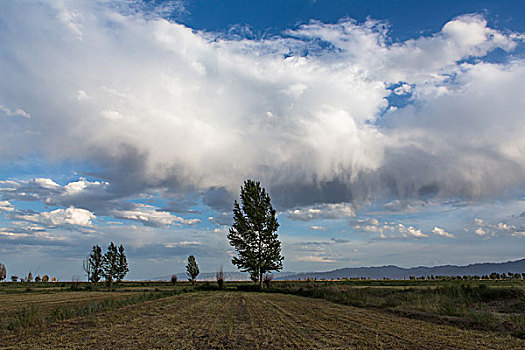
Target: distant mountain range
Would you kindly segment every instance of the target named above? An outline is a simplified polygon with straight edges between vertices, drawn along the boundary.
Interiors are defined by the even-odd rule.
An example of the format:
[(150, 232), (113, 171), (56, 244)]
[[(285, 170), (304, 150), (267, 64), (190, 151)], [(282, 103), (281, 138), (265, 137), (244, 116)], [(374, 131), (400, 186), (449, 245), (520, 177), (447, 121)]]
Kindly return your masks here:
[(525, 259), (520, 260), (498, 263), (479, 263), (462, 266), (449, 265), (430, 267), (421, 266), (410, 268), (402, 268), (392, 265), (376, 267), (343, 268), (325, 272), (317, 272), (299, 273), (283, 277), (279, 276), (275, 279), (304, 279), (309, 278), (326, 279), (349, 278), (364, 277), (372, 279), (380, 279), (384, 278), (395, 279), (407, 279), (411, 276), (418, 277), (424, 277), (432, 275), (437, 276), (441, 276), (488, 275), (492, 273), (525, 273)]
[[(289, 272), (282, 272), (274, 273), (274, 280), (290, 280), (305, 279), (309, 278), (314, 279), (358, 278), (363, 277), (373, 279), (381, 279), (385, 278), (394, 279), (407, 279), (411, 276), (418, 277), (424, 277), (432, 275), (437, 276), (441, 276), (488, 275), (492, 273), (525, 273), (525, 258), (520, 260), (500, 263), (477, 263), (464, 266), (448, 265), (429, 267), (421, 266), (410, 268), (403, 268), (392, 265), (375, 267), (343, 268), (324, 272), (305, 272), (301, 273)], [(249, 274), (241, 272), (224, 272), (225, 281), (250, 281)], [(197, 279), (200, 281), (216, 281), (216, 272), (200, 273)], [(158, 281), (170, 281), (171, 275), (152, 278), (149, 280)], [(178, 280), (184, 280), (188, 279), (186, 273), (176, 273)]]

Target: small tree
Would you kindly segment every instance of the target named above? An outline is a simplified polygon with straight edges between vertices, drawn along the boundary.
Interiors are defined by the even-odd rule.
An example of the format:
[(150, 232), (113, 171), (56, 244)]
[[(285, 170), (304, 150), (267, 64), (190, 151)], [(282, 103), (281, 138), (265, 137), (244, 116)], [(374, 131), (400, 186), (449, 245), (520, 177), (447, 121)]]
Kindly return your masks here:
[(171, 281), (172, 285), (176, 285), (176, 284), (178, 280), (177, 275), (173, 274), (171, 277)]
[(103, 276), (106, 280), (106, 281), (111, 292), (112, 289), (112, 283), (116, 276), (118, 269), (118, 251), (116, 246), (111, 242), (107, 249), (102, 261), (102, 272)]
[(196, 278), (199, 274), (200, 273), (198, 265), (194, 256), (191, 254), (188, 258), (188, 263), (186, 267), (187, 272), (188, 276), (188, 281), (189, 279), (192, 283), (192, 287), (193, 285), (194, 287)]
[(120, 245), (118, 249), (118, 256), (116, 278), (117, 282), (118, 282), (122, 281), (129, 270), (127, 260), (127, 258), (125, 254), (123, 245)]
[(7, 275), (7, 271), (5, 265), (2, 263), (0, 263), (0, 282), (6, 279)]
[(42, 278), (42, 282), (49, 282), (49, 276), (48, 275), (44, 275)]
[(37, 282), (37, 283), (41, 281), (41, 278), (38, 274), (35, 278), (35, 282)]
[(103, 275), (103, 259), (102, 250), (100, 246), (96, 245), (92, 247), (92, 249), (89, 258), (89, 263), (91, 270), (90, 277), (90, 281), (96, 283), (100, 280)]
[(88, 283), (90, 280), (91, 282), (91, 277), (93, 272), (93, 268), (90, 261), (89, 256), (87, 259), (83, 259), (82, 264), (83, 269), (87, 276)]
[(224, 287), (224, 277), (223, 266), (221, 266), (219, 270), (216, 274), (216, 278), (218, 285), (219, 289), (223, 289)]
[(234, 222), (229, 231), (228, 237), (230, 244), (237, 250), (238, 256), (232, 258), (232, 263), (237, 266), (243, 271), (249, 272), (252, 280), (258, 281), (261, 290), (263, 286), (263, 275), (268, 272), (281, 270), (282, 266), (283, 256), (281, 256), (281, 245), (276, 232), (279, 226), (276, 217), (276, 212), (271, 203), (270, 197), (264, 188), (260, 187), (260, 182), (251, 180), (247, 180), (241, 188), (241, 192), (240, 196), (241, 204), (236, 201), (234, 203), (233, 216)]
[(28, 273), (27, 280), (27, 282), (31, 282), (33, 279), (33, 275), (31, 271)]

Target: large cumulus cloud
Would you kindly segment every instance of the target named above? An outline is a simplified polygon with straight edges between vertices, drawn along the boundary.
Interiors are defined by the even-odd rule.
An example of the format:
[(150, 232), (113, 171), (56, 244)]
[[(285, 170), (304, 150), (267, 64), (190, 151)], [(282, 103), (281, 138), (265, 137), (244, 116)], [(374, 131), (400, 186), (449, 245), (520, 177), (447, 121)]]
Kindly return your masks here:
[[(464, 15), (446, 23), (439, 33), (392, 44), (385, 24), (371, 20), (360, 24), (348, 19), (336, 24), (311, 23), (272, 38), (244, 39), (221, 33), (199, 32), (151, 13), (146, 14), (119, 1), (118, 6), (102, 1), (64, 1), (53, 4), (20, 1), (1, 3), (0, 101), (2, 122), (0, 156), (5, 159), (38, 152), (50, 160), (90, 161), (103, 169), (96, 175), (111, 184), (111, 194), (120, 197), (154, 188), (174, 192), (201, 191), (215, 206), (223, 202), (217, 192), (230, 199), (245, 178), (260, 178), (283, 208), (316, 203), (358, 202), (377, 195), (401, 197), (430, 196), (481, 198), (525, 184), (525, 101), (519, 97), (525, 86), (525, 60), (515, 57), (502, 64), (487, 63), (482, 57), (497, 48), (510, 52), (524, 39), (521, 34), (499, 32), (488, 27), (486, 21), (478, 15)], [(389, 104), (390, 94), (402, 95), (409, 104), (398, 108)]]

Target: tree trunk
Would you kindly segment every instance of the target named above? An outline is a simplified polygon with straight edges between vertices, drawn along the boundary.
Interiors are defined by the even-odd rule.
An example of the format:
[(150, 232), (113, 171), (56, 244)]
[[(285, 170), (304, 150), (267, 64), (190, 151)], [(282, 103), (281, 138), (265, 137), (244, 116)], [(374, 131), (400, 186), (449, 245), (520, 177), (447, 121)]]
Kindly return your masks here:
[(263, 290), (263, 274), (264, 273), (260, 272), (259, 280), (260, 290)]

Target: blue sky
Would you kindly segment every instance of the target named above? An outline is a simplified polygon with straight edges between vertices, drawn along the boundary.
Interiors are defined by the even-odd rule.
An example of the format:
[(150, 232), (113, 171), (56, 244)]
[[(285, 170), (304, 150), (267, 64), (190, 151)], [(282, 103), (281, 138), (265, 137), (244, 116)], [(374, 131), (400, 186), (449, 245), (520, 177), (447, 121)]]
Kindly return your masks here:
[(0, 3), (0, 139), (0, 262), (6, 264), (9, 275), (24, 275), (30, 270), (64, 279), (82, 277), (81, 262), (94, 243), (105, 247), (112, 241), (126, 246), (131, 267), (129, 278), (150, 278), (183, 271), (186, 257), (194, 253), (203, 271), (236, 270), (230, 263), (233, 252), (226, 239), (233, 202), (244, 179), (258, 179), (269, 191), (279, 216), (285, 271), (320, 271), (343, 267), (395, 264), (401, 266), (464, 264), (485, 261), (504, 261), (523, 258), (525, 231), (525, 85), (525, 7), (518, 1), (170, 1), (66, 1), (56, 2), (17, 1)]

